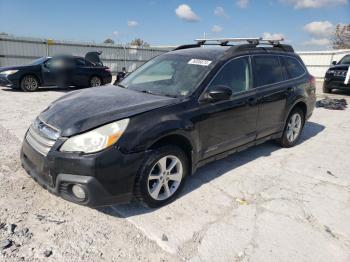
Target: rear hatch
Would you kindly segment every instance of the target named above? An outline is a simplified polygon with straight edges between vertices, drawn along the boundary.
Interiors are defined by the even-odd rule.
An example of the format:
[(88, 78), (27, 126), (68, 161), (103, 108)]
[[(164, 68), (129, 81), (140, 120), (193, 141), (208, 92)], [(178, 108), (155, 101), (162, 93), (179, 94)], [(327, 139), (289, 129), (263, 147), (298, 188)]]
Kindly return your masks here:
[(100, 56), (102, 53), (102, 51), (94, 51), (86, 53), (85, 58), (87, 60), (93, 63), (98, 66), (103, 66), (103, 62), (101, 61)]

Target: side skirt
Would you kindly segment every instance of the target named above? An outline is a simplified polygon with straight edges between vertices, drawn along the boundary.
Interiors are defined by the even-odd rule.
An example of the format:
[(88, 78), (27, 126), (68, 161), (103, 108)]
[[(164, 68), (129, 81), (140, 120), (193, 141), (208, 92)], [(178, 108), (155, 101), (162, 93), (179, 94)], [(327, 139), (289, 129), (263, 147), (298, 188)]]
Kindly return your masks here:
[(209, 163), (217, 160), (222, 159), (230, 155), (235, 153), (240, 152), (249, 148), (263, 143), (267, 141), (280, 138), (282, 136), (283, 132), (279, 132), (274, 134), (273, 134), (259, 139), (248, 143), (243, 145), (229, 150), (224, 152), (205, 159), (201, 160), (194, 166), (192, 170), (192, 174), (194, 174), (198, 168), (203, 166)]

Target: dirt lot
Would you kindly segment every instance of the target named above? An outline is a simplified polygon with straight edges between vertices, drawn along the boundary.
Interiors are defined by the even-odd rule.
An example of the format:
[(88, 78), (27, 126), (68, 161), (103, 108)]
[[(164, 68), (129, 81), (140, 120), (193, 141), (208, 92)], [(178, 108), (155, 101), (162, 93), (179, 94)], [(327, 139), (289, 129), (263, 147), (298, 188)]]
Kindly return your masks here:
[[(70, 203), (48, 193), (27, 176), (19, 163), (19, 151), (25, 131), (37, 114), (44, 109), (49, 103), (63, 94), (63, 90), (49, 89), (34, 93), (16, 92), (6, 88), (0, 88), (0, 261), (207, 261), (350, 261), (350, 109), (339, 111), (316, 109), (312, 117), (305, 127), (300, 144), (292, 149), (282, 149), (271, 142), (258, 146), (203, 167), (190, 179), (181, 198), (169, 205), (157, 210), (148, 210), (136, 204), (110, 207), (96, 210)], [(350, 98), (350, 93), (339, 92), (334, 96)], [(1, 246), (10, 246), (2, 251)]]

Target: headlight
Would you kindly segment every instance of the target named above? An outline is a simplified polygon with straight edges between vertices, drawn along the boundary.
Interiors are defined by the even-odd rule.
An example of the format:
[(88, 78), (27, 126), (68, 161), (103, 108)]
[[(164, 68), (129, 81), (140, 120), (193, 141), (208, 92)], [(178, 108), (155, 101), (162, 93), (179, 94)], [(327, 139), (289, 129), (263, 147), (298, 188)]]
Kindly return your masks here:
[(127, 127), (130, 119), (123, 119), (103, 126), (95, 129), (91, 131), (72, 137), (65, 141), (60, 150), (66, 152), (78, 152), (91, 153), (99, 151), (109, 147), (118, 141), (118, 140), (122, 135)]
[(9, 75), (14, 74), (20, 70), (8, 70), (6, 71), (0, 72), (0, 74), (8, 76)]
[(327, 74), (334, 74), (335, 71), (334, 70), (328, 69), (327, 72)]

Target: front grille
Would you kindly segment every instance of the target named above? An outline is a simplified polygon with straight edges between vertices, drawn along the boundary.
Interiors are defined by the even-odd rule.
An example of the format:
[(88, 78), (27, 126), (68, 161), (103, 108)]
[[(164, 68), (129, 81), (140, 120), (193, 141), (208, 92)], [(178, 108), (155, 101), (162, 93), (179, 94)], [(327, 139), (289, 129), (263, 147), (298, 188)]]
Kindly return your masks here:
[(58, 132), (54, 130), (43, 122), (36, 120), (30, 127), (26, 135), (26, 139), (29, 144), (38, 152), (43, 155), (46, 156), (51, 149), (52, 147), (55, 143), (58, 137)]
[(346, 77), (347, 71), (341, 70), (337, 70), (339, 71), (335, 71), (334, 74), (335, 76)]

